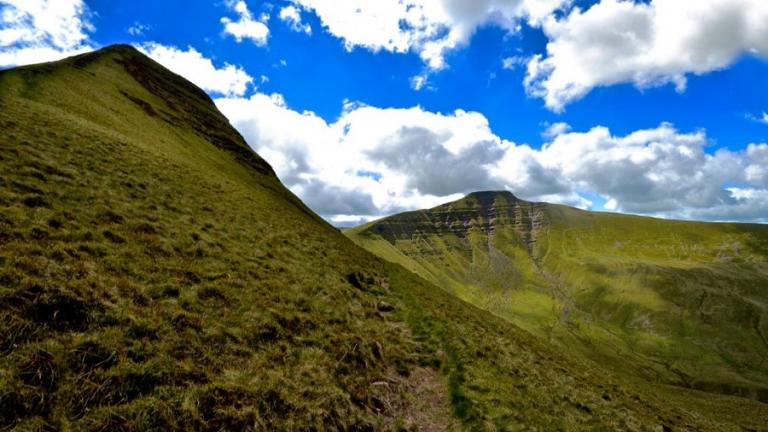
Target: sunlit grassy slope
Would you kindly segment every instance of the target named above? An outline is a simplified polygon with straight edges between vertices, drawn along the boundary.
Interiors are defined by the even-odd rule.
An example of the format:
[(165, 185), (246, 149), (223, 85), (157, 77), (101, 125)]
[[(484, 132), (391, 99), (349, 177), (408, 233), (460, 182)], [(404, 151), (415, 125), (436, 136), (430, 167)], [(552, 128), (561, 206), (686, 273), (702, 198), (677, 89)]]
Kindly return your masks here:
[(382, 257), (398, 263), (468, 301), (552, 341), (565, 350), (578, 351), (607, 366), (651, 380), (768, 401), (768, 226), (674, 221), (623, 215), (587, 212), (563, 206), (523, 202), (506, 192), (484, 192), (429, 210), (396, 215), (347, 232), (356, 242)]
[(759, 429), (768, 423), (768, 408), (758, 402), (646, 384), (608, 373), (594, 364), (550, 346), (516, 326), (461, 301), (398, 266), (379, 261), (317, 217), (279, 183), (269, 166), (250, 150), (202, 91), (128, 47), (119, 46), (56, 63), (0, 72), (0, 428), (24, 430), (434, 430), (722, 430)]

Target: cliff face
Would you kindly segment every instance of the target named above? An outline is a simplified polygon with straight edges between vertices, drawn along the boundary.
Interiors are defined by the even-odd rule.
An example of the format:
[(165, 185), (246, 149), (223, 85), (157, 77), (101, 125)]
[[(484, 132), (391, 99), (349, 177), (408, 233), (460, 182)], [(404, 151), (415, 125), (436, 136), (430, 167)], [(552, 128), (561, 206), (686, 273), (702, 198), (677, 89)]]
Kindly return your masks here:
[(485, 191), (472, 193), (460, 200), (427, 210), (406, 213), (385, 219), (371, 226), (360, 234), (377, 234), (393, 244), (400, 240), (410, 240), (432, 236), (443, 237), (449, 235), (466, 241), (472, 234), (488, 236), (489, 244), (498, 229), (510, 228), (532, 256), (536, 255), (536, 245), (541, 229), (548, 224), (544, 203), (533, 203), (521, 200), (508, 191)]

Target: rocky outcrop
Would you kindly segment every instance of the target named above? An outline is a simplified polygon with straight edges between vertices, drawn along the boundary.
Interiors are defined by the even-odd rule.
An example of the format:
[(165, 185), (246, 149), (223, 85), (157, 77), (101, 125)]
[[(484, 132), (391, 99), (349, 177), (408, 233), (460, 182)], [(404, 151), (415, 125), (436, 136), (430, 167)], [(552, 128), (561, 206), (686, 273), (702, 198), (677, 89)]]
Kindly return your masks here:
[(508, 191), (487, 191), (472, 193), (460, 200), (427, 210), (405, 213), (385, 219), (371, 226), (363, 234), (369, 233), (379, 235), (393, 244), (398, 240), (411, 240), (420, 236), (439, 236), (452, 235), (465, 240), (473, 231), (487, 234), (490, 243), (495, 231), (501, 227), (512, 227), (521, 242), (531, 255), (535, 255), (535, 249), (541, 229), (548, 224), (545, 209), (546, 203), (533, 203), (521, 200)]

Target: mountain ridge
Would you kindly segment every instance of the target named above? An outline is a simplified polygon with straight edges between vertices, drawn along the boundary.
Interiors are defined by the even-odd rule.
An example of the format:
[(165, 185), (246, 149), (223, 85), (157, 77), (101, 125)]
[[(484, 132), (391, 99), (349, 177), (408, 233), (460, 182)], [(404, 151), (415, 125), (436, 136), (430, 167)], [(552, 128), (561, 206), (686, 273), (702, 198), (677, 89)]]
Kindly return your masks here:
[[(122, 47), (53, 63), (0, 72), (0, 274), (0, 427), (21, 430), (506, 430), (513, 429), (616, 430), (733, 430), (739, 427), (758, 429), (768, 421), (768, 407), (757, 402), (656, 385), (617, 376), (571, 353), (563, 352), (516, 326), (456, 298), (436, 286), (361, 249), (304, 206), (277, 178), (226, 146), (217, 145), (216, 136), (239, 144), (238, 133), (218, 114), (199, 119), (213, 108), (187, 82)], [(132, 73), (116, 60), (140, 65)]]
[[(433, 208), (391, 216), (346, 231), (347, 235), (371, 252), (402, 265), (438, 285), (446, 287), (461, 298), (594, 359), (622, 369), (621, 360), (630, 357), (638, 372), (650, 379), (686, 386), (768, 400), (768, 383), (761, 360), (768, 354), (764, 340), (768, 327), (768, 314), (765, 309), (768, 283), (768, 226), (756, 224), (711, 223), (666, 220), (629, 215), (589, 212), (563, 206), (517, 200), (509, 202), (513, 195), (502, 192), (481, 192)], [(738, 321), (748, 319), (723, 311), (714, 297), (737, 310), (747, 311), (754, 324), (746, 324), (744, 340), (717, 331), (711, 320), (742, 328)], [(664, 347), (669, 339), (685, 345), (692, 353), (681, 355)], [(738, 353), (751, 352), (735, 364), (724, 344), (738, 344)], [(696, 368), (699, 355), (708, 358), (712, 368), (707, 372)], [(735, 379), (730, 374), (737, 370), (749, 377)], [(676, 296), (699, 298), (699, 305)], [(647, 340), (638, 351), (634, 340)], [(690, 329), (681, 334), (677, 327)], [(741, 287), (734, 291), (728, 284)]]
[(472, 193), (457, 201), (437, 206), (431, 209), (404, 213), (393, 217), (388, 217), (348, 231), (363, 234), (368, 230), (374, 230), (376, 234), (384, 236), (392, 244), (398, 230), (396, 226), (400, 219), (408, 218), (407, 222), (424, 222), (431, 223), (434, 228), (433, 233), (450, 232), (460, 237), (465, 237), (469, 229), (476, 228), (479, 223), (479, 229), (484, 230), (490, 234), (497, 222), (515, 225), (519, 234), (524, 238), (524, 242), (532, 247), (536, 240), (536, 235), (542, 224), (541, 209), (544, 203), (534, 203), (518, 199), (510, 191), (483, 191)]

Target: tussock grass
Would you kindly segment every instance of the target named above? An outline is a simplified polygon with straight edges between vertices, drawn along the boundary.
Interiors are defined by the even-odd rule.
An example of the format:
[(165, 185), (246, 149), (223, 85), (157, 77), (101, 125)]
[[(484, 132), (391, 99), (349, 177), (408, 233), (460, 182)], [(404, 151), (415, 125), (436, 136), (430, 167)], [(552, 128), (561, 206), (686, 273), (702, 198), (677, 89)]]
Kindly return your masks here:
[[(0, 73), (2, 132), (0, 136), (0, 315), (1, 426), (27, 428), (43, 423), (59, 428), (107, 430), (185, 429), (236, 430), (251, 428), (290, 430), (322, 429), (369, 430), (391, 427), (404, 414), (381, 404), (370, 383), (386, 381), (405, 389), (403, 377), (414, 364), (403, 325), (376, 307), (387, 296), (382, 266), (318, 219), (279, 183), (267, 164), (251, 152), (203, 93), (127, 47), (51, 65)], [(390, 393), (404, 400), (406, 391)], [(349, 275), (360, 275), (351, 285)]]
[(674, 426), (696, 430), (733, 430), (737, 424), (758, 429), (768, 422), (765, 406), (733, 398), (717, 400), (721, 412), (711, 408), (711, 399), (680, 396), (670, 404), (648, 389), (546, 346), (521, 329), (456, 299), (409, 272), (373, 257), (317, 217), (279, 183), (267, 164), (247, 147), (203, 92), (128, 47), (115, 47), (58, 63), (0, 71), (0, 428), (23, 430), (350, 430), (607, 430), (612, 429), (657, 430)]
[(762, 225), (697, 223), (588, 212), (560, 206), (522, 202), (507, 193), (474, 193), (461, 200), (424, 211), (404, 213), (349, 230), (345, 233), (360, 245), (391, 262), (397, 263), (477, 306), (533, 332), (564, 351), (586, 357), (618, 373), (648, 381), (768, 401), (768, 343), (768, 255), (764, 246), (768, 240), (768, 227)]

